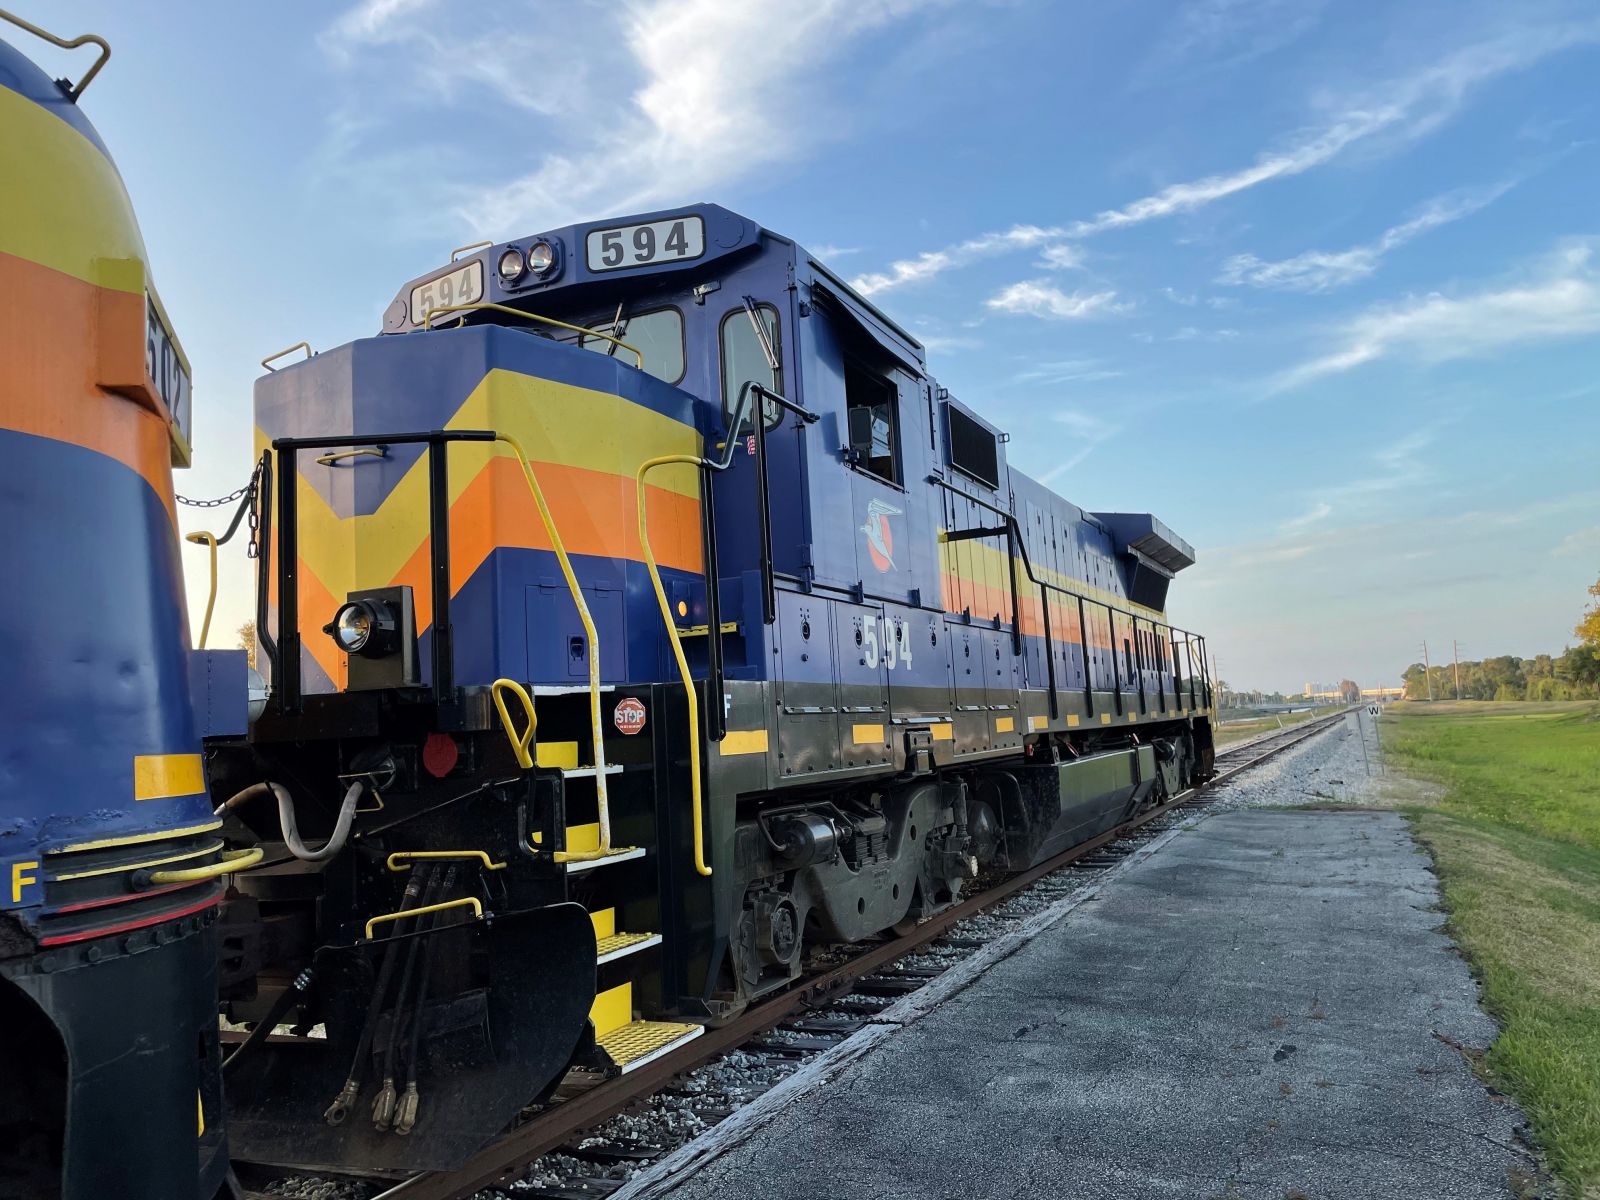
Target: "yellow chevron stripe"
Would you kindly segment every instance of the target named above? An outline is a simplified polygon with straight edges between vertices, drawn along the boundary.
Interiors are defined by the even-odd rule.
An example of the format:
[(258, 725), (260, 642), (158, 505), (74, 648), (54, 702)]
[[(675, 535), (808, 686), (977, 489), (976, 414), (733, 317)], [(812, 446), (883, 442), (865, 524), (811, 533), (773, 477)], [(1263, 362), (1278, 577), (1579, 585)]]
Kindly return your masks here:
[[(512, 434), (526, 447), (535, 464), (556, 464), (613, 475), (633, 506), (635, 470), (645, 459), (664, 454), (699, 454), (701, 438), (690, 426), (618, 396), (498, 368), (487, 373), (444, 427), (448, 429), (492, 429)], [(374, 513), (340, 518), (311, 484), (312, 472), (362, 470), (363, 465), (318, 466), (308, 454), (301, 463), (298, 516), (300, 557), (333, 596), (340, 598), (359, 587), (388, 586), (426, 541), (428, 525), (428, 483), (426, 459), (419, 457)], [(465, 443), (450, 447), (450, 500), (453, 505), (496, 456), (515, 459), (508, 447)], [(652, 473), (652, 486), (697, 499), (698, 477), (692, 466), (673, 466)], [(270, 437), (256, 429), (257, 455), (270, 444)]]
[(92, 284), (124, 292), (142, 293), (146, 287), (145, 248), (123, 182), (107, 156), (81, 133), (34, 102), (0, 86), (0, 162), (26, 167), (11, 174), (0, 189), (0, 251), (53, 269)]

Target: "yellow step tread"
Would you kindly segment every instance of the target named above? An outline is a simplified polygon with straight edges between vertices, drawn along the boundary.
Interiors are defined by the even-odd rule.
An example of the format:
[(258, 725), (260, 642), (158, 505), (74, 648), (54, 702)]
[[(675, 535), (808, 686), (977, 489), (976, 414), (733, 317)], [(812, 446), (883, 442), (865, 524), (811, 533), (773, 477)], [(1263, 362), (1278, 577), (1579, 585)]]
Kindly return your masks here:
[(597, 938), (597, 962), (604, 963), (661, 943), (661, 934), (645, 932), (623, 932)]
[(696, 1024), (659, 1021), (635, 1020), (599, 1038), (597, 1044), (624, 1074), (701, 1035), (705, 1027)]

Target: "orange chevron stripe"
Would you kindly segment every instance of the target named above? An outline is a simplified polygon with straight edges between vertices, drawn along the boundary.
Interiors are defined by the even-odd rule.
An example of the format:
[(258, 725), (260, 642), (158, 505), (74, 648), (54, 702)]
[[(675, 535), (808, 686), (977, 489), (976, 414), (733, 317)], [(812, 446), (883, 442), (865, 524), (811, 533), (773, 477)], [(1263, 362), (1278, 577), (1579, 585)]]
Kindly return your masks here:
[[(491, 459), (451, 507), (451, 577), (457, 590), (499, 547), (554, 550), (515, 459), (501, 456)], [(536, 463), (536, 472), (568, 554), (644, 561), (635, 526), (634, 481), (623, 476), (548, 463)], [(660, 565), (700, 573), (701, 564), (699, 501), (647, 485), (652, 548)], [(430, 544), (426, 540), (387, 586), (412, 586), (419, 631), (431, 625)]]
[[(457, 592), (498, 548), (553, 550), (515, 458), (496, 456), (464, 488), (451, 507), (451, 579)], [(623, 476), (541, 462), (536, 471), (566, 548), (570, 554), (643, 561), (635, 521), (634, 481)], [(697, 500), (666, 489), (647, 485), (652, 547), (661, 566), (701, 573), (700, 508)], [(303, 553), (298, 559), (298, 593), (304, 645), (341, 689), (345, 684), (346, 661), (329, 639), (311, 636), (345, 598), (333, 594)], [(419, 633), (431, 626), (430, 542), (425, 538), (392, 579), (360, 580), (355, 586), (411, 586)], [(269, 605), (277, 609), (276, 571), (269, 574)]]
[(163, 412), (106, 389), (133, 389), (135, 378), (144, 381), (145, 300), (142, 295), (100, 287), (25, 259), (0, 252), (0, 427), (76, 445), (114, 459), (142, 475), (175, 519), (168, 426)]

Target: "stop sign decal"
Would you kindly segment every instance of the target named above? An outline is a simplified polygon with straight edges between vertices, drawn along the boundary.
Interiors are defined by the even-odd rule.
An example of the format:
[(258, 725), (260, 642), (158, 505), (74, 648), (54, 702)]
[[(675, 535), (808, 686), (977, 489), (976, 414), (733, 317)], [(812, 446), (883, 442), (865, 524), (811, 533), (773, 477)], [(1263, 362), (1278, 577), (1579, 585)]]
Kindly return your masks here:
[(646, 725), (646, 710), (644, 705), (638, 698), (627, 697), (619, 701), (614, 711), (614, 724), (623, 735), (637, 735)]

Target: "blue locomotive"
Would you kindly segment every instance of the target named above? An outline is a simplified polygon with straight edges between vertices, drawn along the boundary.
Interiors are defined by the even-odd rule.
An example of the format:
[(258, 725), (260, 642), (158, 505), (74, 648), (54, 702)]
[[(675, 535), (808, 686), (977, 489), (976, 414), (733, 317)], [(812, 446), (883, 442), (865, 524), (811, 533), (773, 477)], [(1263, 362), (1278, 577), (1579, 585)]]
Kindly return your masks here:
[(7, 583), (0, 591), (0, 1132), (0, 1195), (33, 1197), (213, 1197), (227, 1178), (215, 995), (214, 922), (225, 872), (260, 859), (260, 851), (226, 854), (203, 771), (202, 744), (213, 678), (244, 728), (243, 657), (197, 655), (189, 647), (171, 468), (189, 462), (190, 369), (149, 278), (146, 254), (122, 179), (77, 99), (111, 53), (99, 37), (63, 40), (0, 11), (10, 24), (62, 47), (96, 46), (100, 56), (75, 84), (53, 82), (16, 48), (0, 40), (0, 500)]
[(725, 209), (704, 203), (472, 247), (399, 290), (376, 336), (270, 369), (255, 391), (262, 537), (258, 625), (270, 696), (246, 737), (208, 741), (210, 783), (233, 840), (265, 850), (268, 862), (236, 878), (220, 924), (219, 987), (226, 1016), (287, 1037), (250, 1036), (227, 1079), (235, 1147), (247, 1159), (318, 1166), (445, 1168), (459, 1163), (571, 1070), (632, 1071), (800, 976), (808, 948), (864, 938), (946, 908), (979, 873), (1021, 870), (1104, 831), (1210, 772), (1212, 704), (1203, 640), (1166, 619), (1168, 584), (1194, 551), (1150, 514), (1084, 512), (1008, 466), (1006, 436), (930, 377), (919, 342), (793, 242)]

